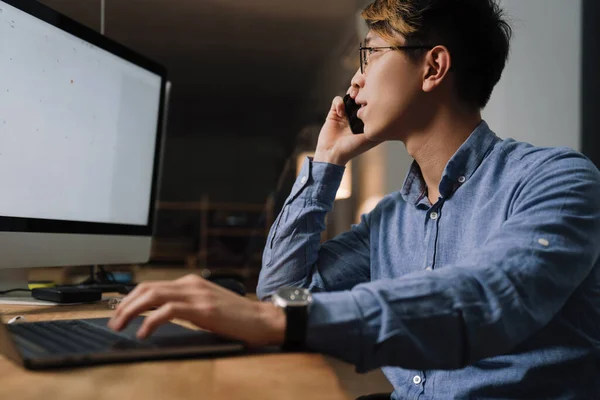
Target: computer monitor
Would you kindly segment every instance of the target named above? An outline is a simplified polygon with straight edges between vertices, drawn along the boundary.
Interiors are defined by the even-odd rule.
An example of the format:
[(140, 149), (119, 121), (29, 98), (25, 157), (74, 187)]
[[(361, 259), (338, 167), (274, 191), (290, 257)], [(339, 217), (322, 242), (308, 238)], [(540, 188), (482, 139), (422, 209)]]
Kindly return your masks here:
[(167, 99), (167, 75), (164, 67), (33, 0), (0, 0), (0, 290), (27, 287), (26, 272), (31, 267), (146, 263), (150, 254)]

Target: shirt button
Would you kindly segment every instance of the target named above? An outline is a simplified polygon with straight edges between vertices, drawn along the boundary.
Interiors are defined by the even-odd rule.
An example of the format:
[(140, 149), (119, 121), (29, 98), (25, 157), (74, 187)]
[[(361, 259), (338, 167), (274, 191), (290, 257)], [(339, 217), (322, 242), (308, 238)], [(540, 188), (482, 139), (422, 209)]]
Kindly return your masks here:
[(417, 375), (413, 377), (413, 382), (415, 385), (419, 385), (421, 382), (421, 377)]
[(437, 220), (439, 216), (440, 215), (436, 212), (433, 212), (430, 214), (430, 218), (433, 220)]
[(305, 176), (304, 175), (301, 179), (301, 184), (305, 184), (307, 181), (307, 177)]
[(541, 238), (538, 241), (538, 243), (545, 247), (548, 247), (550, 243), (547, 239)]
[(458, 182), (460, 183), (464, 183), (466, 181), (466, 177), (465, 176), (461, 176), (458, 178)]
[(430, 266), (429, 266), (425, 268), (425, 270), (430, 271), (432, 271), (432, 267)]

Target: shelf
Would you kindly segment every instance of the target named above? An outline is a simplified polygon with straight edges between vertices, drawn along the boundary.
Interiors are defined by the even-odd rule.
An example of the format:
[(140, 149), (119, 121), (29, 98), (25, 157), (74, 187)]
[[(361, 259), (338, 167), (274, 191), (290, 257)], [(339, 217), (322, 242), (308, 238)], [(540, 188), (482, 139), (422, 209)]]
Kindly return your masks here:
[(201, 211), (209, 211), (213, 210), (218, 211), (251, 211), (260, 212), (266, 209), (264, 204), (229, 203), (219, 203), (197, 202), (157, 202), (156, 208), (160, 210), (178, 210)]
[[(209, 197), (205, 195), (198, 201), (183, 202), (179, 201), (163, 201), (156, 204), (156, 210), (187, 211), (186, 218), (192, 220), (197, 217), (198, 232), (194, 234), (195, 241), (191, 247), (196, 250), (191, 252), (190, 243), (180, 238), (168, 239), (155, 238), (152, 259), (158, 261), (169, 259), (183, 259), (186, 265), (191, 268), (196, 267), (216, 266), (223, 262), (228, 263), (229, 258), (210, 250), (213, 243), (211, 238), (219, 238), (219, 241), (240, 241), (236, 238), (266, 238), (274, 219), (274, 198), (270, 195), (264, 204), (248, 203), (225, 203), (209, 201)], [(245, 226), (251, 226), (255, 217), (259, 226), (250, 228), (237, 226), (227, 226), (229, 216), (239, 218), (235, 213), (253, 213), (257, 215), (243, 217), (251, 221)], [(262, 250), (259, 255), (251, 255), (251, 261), (259, 261), (262, 254)]]
[(263, 230), (254, 229), (248, 228), (208, 228), (206, 233), (210, 235), (223, 236), (233, 236), (237, 237), (254, 236), (265, 236), (268, 234)]

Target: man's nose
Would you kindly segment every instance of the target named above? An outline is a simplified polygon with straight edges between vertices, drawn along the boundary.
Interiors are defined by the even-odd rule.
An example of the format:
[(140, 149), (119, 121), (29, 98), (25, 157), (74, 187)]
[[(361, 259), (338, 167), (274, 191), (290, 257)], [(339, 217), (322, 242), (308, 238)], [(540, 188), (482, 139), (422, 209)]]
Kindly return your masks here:
[(347, 92), (354, 100), (357, 96), (359, 91), (364, 85), (364, 76), (361, 72), (360, 68), (359, 68), (351, 80), (351, 85)]

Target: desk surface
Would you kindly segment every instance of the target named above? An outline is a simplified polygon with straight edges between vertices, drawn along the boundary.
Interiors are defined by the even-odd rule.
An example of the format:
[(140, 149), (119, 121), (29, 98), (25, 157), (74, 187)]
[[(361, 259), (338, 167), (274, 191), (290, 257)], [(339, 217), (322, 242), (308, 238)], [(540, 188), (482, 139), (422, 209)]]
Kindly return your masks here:
[[(46, 398), (57, 399), (108, 399), (113, 400), (136, 399), (208, 399), (212, 400), (277, 399), (345, 400), (349, 398), (342, 389), (335, 374), (320, 355), (308, 354), (272, 354), (222, 358), (207, 360), (186, 360), (147, 362), (98, 366), (46, 372), (32, 372), (24, 369), (0, 355), (0, 399), (38, 400)], [(92, 305), (44, 307), (40, 306), (16, 306), (0, 305), (0, 313), (4, 322), (17, 315), (24, 315), (28, 321), (108, 317), (112, 314), (105, 301)]]

